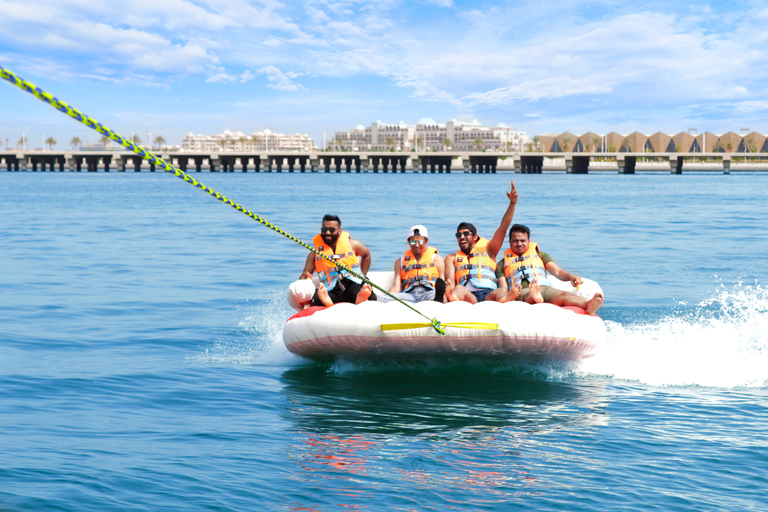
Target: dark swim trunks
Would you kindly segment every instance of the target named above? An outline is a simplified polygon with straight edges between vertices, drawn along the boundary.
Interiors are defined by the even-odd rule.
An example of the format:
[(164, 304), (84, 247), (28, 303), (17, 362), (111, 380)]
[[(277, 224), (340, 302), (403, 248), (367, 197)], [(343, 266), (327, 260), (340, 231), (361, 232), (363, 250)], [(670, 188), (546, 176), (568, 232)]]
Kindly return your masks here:
[[(354, 304), (358, 293), (362, 289), (362, 284), (358, 284), (348, 278), (344, 278), (335, 285), (332, 289), (328, 290), (328, 295), (334, 304), (342, 302), (346, 302)], [(312, 306), (323, 306), (322, 302), (318, 297), (316, 291), (310, 303)], [(372, 293), (368, 300), (376, 301), (377, 299), (375, 293)]]
[(480, 289), (482, 290), (471, 291), (471, 292), (476, 298), (478, 302), (483, 302), (486, 298), (493, 290), (489, 289)]

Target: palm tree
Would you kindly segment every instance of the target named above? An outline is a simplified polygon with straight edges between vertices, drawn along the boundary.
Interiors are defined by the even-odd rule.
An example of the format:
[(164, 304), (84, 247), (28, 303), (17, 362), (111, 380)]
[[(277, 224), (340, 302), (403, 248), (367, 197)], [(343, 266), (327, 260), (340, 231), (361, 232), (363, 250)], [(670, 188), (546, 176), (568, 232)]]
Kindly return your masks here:
[(421, 147), (423, 143), (423, 139), (422, 137), (418, 137), (416, 140), (417, 148), (416, 146), (417, 151), (418, 151), (420, 147)]
[(391, 152), (393, 149), (393, 148), (395, 140), (393, 136), (387, 136), (385, 139), (385, 143)]
[(601, 137), (593, 137), (592, 142), (594, 151), (597, 151), (599, 147), (600, 149), (601, 147), (602, 140)]
[(57, 144), (57, 141), (52, 137), (48, 137), (45, 141), (46, 145), (47, 143), (49, 147), (49, 150), (52, 150), (53, 146)]
[(69, 141), (69, 143), (73, 150), (78, 146), (82, 144), (82, 140), (79, 137), (75, 136)]
[(23, 149), (25, 149), (28, 141), (25, 135), (24, 135), (18, 139), (17, 143), (17, 147)]
[(133, 136), (132, 134), (131, 142), (135, 145), (141, 145), (142, 142), (139, 136), (134, 134)]
[(732, 152), (733, 148), (733, 145), (730, 141), (726, 146), (727, 150), (729, 153)]
[(339, 136), (336, 139), (336, 151), (343, 150), (344, 138), (345, 137)]
[(570, 138), (569, 136), (565, 136), (562, 140), (562, 146), (563, 152), (567, 152), (569, 149), (570, 142)]
[(166, 141), (162, 135), (159, 135), (154, 138), (154, 142), (158, 147), (158, 149), (162, 149), (162, 147), (166, 142)]
[(484, 144), (483, 140), (479, 137), (476, 137), (473, 142), (473, 146), (479, 151), (483, 149)]
[(534, 148), (535, 146), (536, 150), (539, 150), (540, 148), (540, 137), (537, 135), (533, 137)]
[(450, 147), (453, 145), (451, 140), (447, 137), (443, 139), (443, 145), (445, 148)]
[(101, 146), (107, 147), (111, 145), (111, 141), (110, 137), (106, 135), (102, 135), (99, 139), (99, 142), (103, 145)]

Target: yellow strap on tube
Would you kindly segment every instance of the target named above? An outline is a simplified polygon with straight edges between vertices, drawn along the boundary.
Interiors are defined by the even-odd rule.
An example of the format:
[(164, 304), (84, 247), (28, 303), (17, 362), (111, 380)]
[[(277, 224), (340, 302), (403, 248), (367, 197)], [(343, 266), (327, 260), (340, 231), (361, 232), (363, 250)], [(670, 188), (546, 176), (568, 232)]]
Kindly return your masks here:
[[(441, 325), (444, 327), (451, 327), (467, 329), (490, 330), (498, 330), (498, 323), (466, 322), (448, 322)], [(426, 323), (395, 323), (391, 324), (380, 324), (381, 331), (389, 331), (413, 329), (432, 327), (432, 324)]]

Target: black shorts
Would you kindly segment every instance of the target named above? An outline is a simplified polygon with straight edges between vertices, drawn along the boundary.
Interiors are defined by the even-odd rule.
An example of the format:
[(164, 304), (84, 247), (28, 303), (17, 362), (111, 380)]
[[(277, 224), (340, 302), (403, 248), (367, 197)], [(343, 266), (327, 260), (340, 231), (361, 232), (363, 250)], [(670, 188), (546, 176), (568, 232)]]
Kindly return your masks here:
[[(359, 284), (347, 278), (342, 278), (332, 289), (328, 290), (328, 294), (331, 300), (334, 304), (342, 302), (346, 302), (354, 304), (356, 301), (357, 295), (362, 288), (362, 284)], [(322, 306), (324, 305), (315, 292), (310, 303), (313, 306)], [(368, 300), (377, 300), (376, 294), (372, 292)]]

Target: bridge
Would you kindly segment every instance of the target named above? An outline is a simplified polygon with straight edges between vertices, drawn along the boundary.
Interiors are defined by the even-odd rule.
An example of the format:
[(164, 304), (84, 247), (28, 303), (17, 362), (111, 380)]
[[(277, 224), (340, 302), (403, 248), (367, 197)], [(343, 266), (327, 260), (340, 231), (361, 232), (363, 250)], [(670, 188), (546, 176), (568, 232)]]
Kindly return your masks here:
[[(599, 172), (616, 172), (620, 174), (633, 174), (637, 171), (662, 172), (677, 174), (692, 170), (730, 173), (732, 169), (740, 171), (768, 171), (768, 154), (756, 153), (696, 153), (570, 152), (515, 152), (497, 153), (475, 152), (269, 152), (222, 152), (216, 153), (181, 151), (159, 152), (159, 156), (185, 172), (249, 172), (402, 173), (409, 172), (432, 173), (486, 173), (509, 172), (525, 174), (536, 174), (544, 172), (563, 172), (571, 174), (583, 174)], [(155, 165), (128, 151), (59, 151), (37, 150), (31, 151), (0, 151), (0, 170), (41, 172), (48, 171), (65, 172), (155, 172)]]

